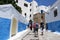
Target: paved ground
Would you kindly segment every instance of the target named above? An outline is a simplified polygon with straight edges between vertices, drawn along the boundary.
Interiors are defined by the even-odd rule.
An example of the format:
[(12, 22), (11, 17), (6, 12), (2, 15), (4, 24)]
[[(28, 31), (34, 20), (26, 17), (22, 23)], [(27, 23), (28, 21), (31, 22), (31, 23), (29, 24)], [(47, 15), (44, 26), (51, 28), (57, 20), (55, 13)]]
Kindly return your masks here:
[(51, 32), (44, 32), (44, 35), (42, 37), (39, 32), (39, 40), (60, 40), (60, 35), (55, 34)]
[(60, 40), (60, 35), (55, 34), (51, 32), (44, 31), (44, 35), (42, 37), (40, 30), (38, 33), (38, 37), (34, 37), (34, 33), (32, 32), (31, 32), (24, 37), (23, 40)]
[(38, 35), (36, 38), (35, 35), (33, 32), (30, 32), (30, 33), (26, 35), (23, 39), (24, 40), (39, 40), (39, 39)]

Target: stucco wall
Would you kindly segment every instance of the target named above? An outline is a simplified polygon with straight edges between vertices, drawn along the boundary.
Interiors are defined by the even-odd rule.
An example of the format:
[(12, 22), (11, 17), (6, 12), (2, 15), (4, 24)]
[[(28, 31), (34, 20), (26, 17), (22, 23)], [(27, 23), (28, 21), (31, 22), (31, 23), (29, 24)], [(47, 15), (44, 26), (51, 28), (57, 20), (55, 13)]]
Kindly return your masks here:
[[(22, 28), (22, 30), (21, 29), (15, 30), (15, 28), (13, 31), (15, 30), (15, 31), (21, 30), (21, 31), (18, 32), (21, 32), (22, 30), (25, 30), (26, 29), (25, 23), (27, 25), (27, 23), (25, 17), (22, 16), (11, 4), (7, 4), (7, 5), (0, 5), (0, 24), (2, 24), (0, 25), (0, 38), (1, 40), (6, 40), (11, 37), (12, 28), (13, 28), (13, 26), (15, 26), (15, 24), (13, 24), (13, 21), (16, 22), (17, 21), (17, 23), (16, 23), (16, 29), (19, 27), (19, 25), (20, 25), (21, 28)], [(15, 20), (13, 20), (13, 18), (16, 18), (16, 21)], [(19, 22), (22, 22), (19, 24)], [(14, 25), (12, 26), (12, 25)], [(19, 24), (19, 25), (18, 25)]]
[(6, 40), (10, 37), (9, 33), (10, 35), (10, 30), (11, 20), (6, 18), (1, 18), (0, 16), (0, 40)]
[[(59, 4), (55, 5), (55, 7), (51, 10), (50, 10), (48, 14), (45, 14), (45, 17), (48, 29), (52, 31), (56, 31), (60, 32), (60, 4)], [(54, 17), (54, 10), (57, 9), (57, 15), (58, 16)]]

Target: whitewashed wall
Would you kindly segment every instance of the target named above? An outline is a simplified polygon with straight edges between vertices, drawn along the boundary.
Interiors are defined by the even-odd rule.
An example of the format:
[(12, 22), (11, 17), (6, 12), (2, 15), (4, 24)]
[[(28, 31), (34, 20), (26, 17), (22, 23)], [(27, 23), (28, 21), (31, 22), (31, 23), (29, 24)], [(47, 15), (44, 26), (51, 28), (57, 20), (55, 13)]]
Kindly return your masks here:
[[(30, 9), (29, 6), (30, 8), (30, 3), (25, 1), (25, 0), (20, 1), (22, 0), (18, 0), (17, 6), (18, 4), (19, 8), (20, 6), (22, 10), (22, 14), (25, 18), (25, 14), (24, 16), (25, 12), (27, 15), (26, 14), (27, 21), (28, 23), (30, 13)], [(25, 2), (28, 6), (29, 7), (25, 7), (24, 4)]]
[[(53, 32), (60, 32), (60, 1), (58, 0), (50, 9), (48, 13), (45, 14), (46, 24), (47, 22), (46, 27), (47, 29), (52, 31)], [(54, 17), (54, 10), (57, 9), (57, 15), (58, 16)]]
[[(36, 8), (37, 10), (36, 6), (38, 6), (37, 2), (32, 0), (32, 2), (30, 3), (24, 0), (20, 1), (22, 0), (18, 0), (18, 1), (17, 5), (21, 7), (22, 9), (22, 14), (25, 18), (25, 14), (24, 16), (25, 12), (27, 14), (26, 17), (28, 23), (29, 21), (29, 20), (33, 18), (33, 12), (34, 13), (36, 13)], [(25, 2), (28, 6), (29, 7), (25, 7), (24, 4)], [(32, 13), (31, 17), (32, 16), (30, 19), (30, 13), (31, 15)], [(30, 11), (31, 8), (31, 13)], [(30, 5), (31, 3), (31, 7)]]
[[(51, 22), (58, 21), (60, 20), (60, 4), (57, 3), (57, 5), (51, 7), (52, 9), (49, 10), (48, 14), (45, 14), (46, 21), (47, 23)], [(57, 9), (57, 15), (58, 16), (54, 17), (54, 10)], [(53, 7), (54, 8), (52, 8), (52, 7)]]
[(12, 13), (10, 8), (12, 8), (8, 5), (0, 5), (0, 17), (2, 17), (6, 18), (11, 19), (12, 14), (8, 14), (11, 13)]
[(6, 4), (8, 5), (0, 5), (0, 33), (1, 31), (0, 35), (0, 39), (3, 40), (7, 39), (11, 37), (12, 27), (13, 23), (13, 19), (14, 17), (17, 21), (16, 26), (16, 31), (15, 29), (16, 33), (20, 32), (27, 29), (26, 28), (26, 27), (28, 23), (27, 22), (25, 18), (26, 17), (21, 16), (23, 15), (19, 13), (11, 4)]
[(26, 19), (24, 19), (26, 18), (21, 15), (23, 14), (20, 14), (12, 5), (12, 9), (11, 7), (12, 10), (11, 10), (13, 14), (15, 18), (16, 17), (18, 20), (19, 21), (23, 23), (27, 23)]

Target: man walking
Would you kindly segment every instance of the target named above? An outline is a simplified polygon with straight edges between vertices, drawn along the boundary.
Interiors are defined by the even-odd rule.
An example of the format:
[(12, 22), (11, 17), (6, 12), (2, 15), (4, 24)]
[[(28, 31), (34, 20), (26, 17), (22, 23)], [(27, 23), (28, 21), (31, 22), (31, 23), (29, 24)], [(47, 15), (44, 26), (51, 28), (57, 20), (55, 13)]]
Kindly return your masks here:
[(45, 22), (41, 22), (40, 24), (41, 32), (42, 30), (41, 35), (43, 35), (44, 23)]
[(35, 38), (38, 34), (38, 31), (39, 25), (36, 21), (35, 33)]

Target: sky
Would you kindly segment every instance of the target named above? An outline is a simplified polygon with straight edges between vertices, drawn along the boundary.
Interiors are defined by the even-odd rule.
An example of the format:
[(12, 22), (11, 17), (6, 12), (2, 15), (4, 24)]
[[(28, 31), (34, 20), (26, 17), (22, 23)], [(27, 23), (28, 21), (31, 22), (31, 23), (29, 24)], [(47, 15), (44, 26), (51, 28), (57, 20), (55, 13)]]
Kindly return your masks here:
[[(54, 4), (52, 3), (54, 3), (58, 0), (35, 0), (38, 4), (38, 6), (42, 5), (47, 6), (51, 5), (50, 6)], [(32, 2), (32, 0), (31, 0), (27, 0), (25, 1)]]

